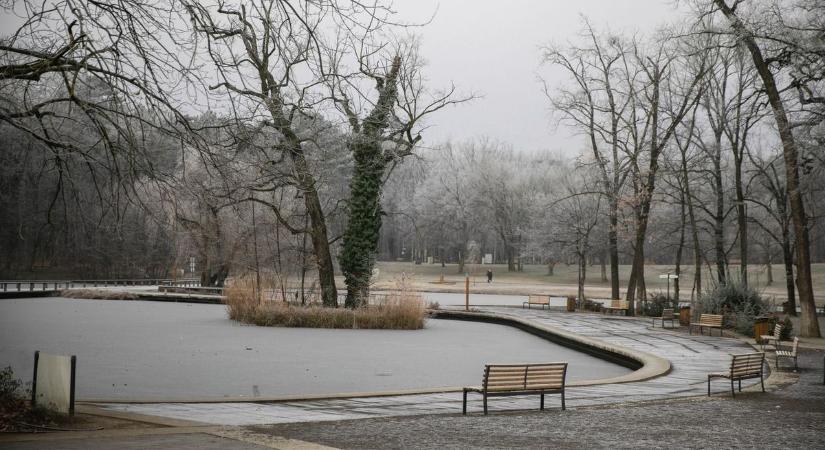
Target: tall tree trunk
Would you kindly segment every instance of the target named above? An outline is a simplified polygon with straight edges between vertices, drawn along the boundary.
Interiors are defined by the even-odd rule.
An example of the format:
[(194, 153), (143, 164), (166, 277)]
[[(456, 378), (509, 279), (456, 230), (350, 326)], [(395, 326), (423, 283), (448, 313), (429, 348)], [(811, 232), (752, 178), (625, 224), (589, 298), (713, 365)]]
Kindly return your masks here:
[(369, 298), (369, 284), (375, 264), (380, 234), (382, 215), (380, 200), (384, 173), (387, 165), (387, 160), (382, 147), (384, 130), (388, 127), (392, 112), (397, 96), (397, 78), (401, 63), (400, 57), (395, 57), (391, 67), (379, 89), (379, 96), (373, 109), (360, 127), (356, 129), (349, 146), (355, 162), (355, 169), (350, 185), (349, 219), (344, 233), (340, 263), (347, 287), (346, 307), (353, 308), (366, 304)]
[(618, 250), (618, 207), (615, 200), (611, 198), (610, 205), (610, 210), (608, 238), (609, 244), (610, 271), (611, 293), (611, 299), (620, 299), (619, 261)]
[(740, 256), (740, 279), (742, 284), (746, 287), (748, 286), (748, 275), (747, 271), (748, 265), (748, 236), (747, 211), (743, 189), (742, 174), (742, 158), (738, 150), (734, 147), (735, 181), (735, 189), (737, 208), (737, 221), (739, 238)]
[[(310, 225), (309, 233), (311, 238), (317, 267), (323, 305), (327, 307), (337, 307), (337, 291), (334, 278), (334, 268), (330, 251), (327, 227), (324, 214), (316, 186), (316, 182), (306, 159), (301, 139), (293, 130), (290, 120), (286, 118), (281, 108), (280, 100), (276, 97), (266, 102), (275, 127), (283, 136), (288, 155), (293, 164), (298, 187), (301, 191)], [(276, 86), (275, 80), (269, 80), (270, 85)]]
[(600, 258), (601, 272), (601, 281), (603, 282), (607, 282), (608, 280), (606, 266), (607, 254), (603, 252)]
[(771, 106), (783, 146), (783, 153), (785, 165), (787, 190), (790, 198), (791, 214), (793, 221), (796, 244), (797, 276), (796, 282), (802, 312), (799, 334), (804, 337), (821, 337), (812, 283), (809, 234), (807, 222), (807, 217), (800, 187), (800, 181), (797, 150), (794, 138), (781, 96), (772, 73), (759, 48), (753, 35), (732, 9), (727, 4), (725, 0), (713, 0), (730, 22), (732, 27), (746, 46), (751, 54), (755, 67), (761, 78)]
[(578, 288), (578, 299), (579, 307), (583, 308), (585, 300), (584, 289), (586, 278), (586, 256), (582, 251), (578, 252), (579, 258), (579, 265)]
[(638, 267), (637, 274), (636, 272), (637, 279), (636, 281), (637, 297), (640, 301), (645, 302), (647, 301), (646, 285), (645, 272), (645, 250), (643, 246), (639, 251), (641, 263)]
[(721, 142), (717, 139), (717, 146), (714, 164), (714, 182), (716, 198), (716, 208), (714, 218), (714, 246), (718, 281), (720, 285), (725, 285), (727, 281), (727, 259), (725, 251), (725, 206), (724, 189), (722, 181), (720, 154)]
[(628, 313), (634, 316), (636, 307), (635, 302), (637, 298), (637, 291), (639, 291), (640, 280), (644, 275), (644, 244), (648, 222), (647, 218), (650, 210), (650, 200), (643, 200), (641, 206), (642, 210), (639, 215), (634, 242), (634, 254), (627, 288), (626, 299), (628, 302)]
[(783, 260), (785, 272), (787, 299), (787, 306), (785, 313), (795, 316), (797, 315), (796, 308), (796, 299), (794, 279), (793, 260), (793, 250), (790, 242), (790, 238), (787, 231), (783, 233)]
[(674, 306), (678, 306), (680, 299), (680, 279), (682, 258), (685, 245), (685, 230), (686, 226), (685, 195), (684, 191), (680, 191), (680, 232), (675, 261), (675, 274), (677, 278), (674, 279)]
[[(298, 181), (303, 185), (309, 183), (303, 190), (305, 205), (310, 221), (310, 235), (313, 247), (318, 273), (323, 305), (327, 307), (337, 307), (337, 291), (334, 278), (334, 268), (330, 250), (326, 222), (317, 191), (313, 180)], [(302, 152), (296, 159), (302, 162), (302, 170), (309, 170)]]

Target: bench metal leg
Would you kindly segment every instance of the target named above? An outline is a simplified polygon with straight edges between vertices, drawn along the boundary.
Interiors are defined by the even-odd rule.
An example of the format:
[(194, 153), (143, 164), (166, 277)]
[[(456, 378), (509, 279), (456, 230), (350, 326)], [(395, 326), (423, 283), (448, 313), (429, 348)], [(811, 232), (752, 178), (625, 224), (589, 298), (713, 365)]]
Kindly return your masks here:
[(566, 410), (565, 397), (565, 393), (564, 389), (562, 389), (561, 394), (561, 400), (562, 410)]
[(541, 393), (540, 396), (540, 410), (544, 410), (544, 393)]
[(765, 392), (764, 379), (764, 375), (762, 374), (760, 374), (760, 379), (762, 391), (763, 393)]
[(731, 383), (730, 381), (731, 386), (732, 396), (735, 397), (734, 381), (731, 377)]
[(709, 398), (711, 394), (710, 389), (710, 385), (711, 379), (710, 375), (708, 375), (707, 384), (707, 394)]
[(483, 396), (483, 406), (484, 414), (487, 415), (488, 413), (487, 395), (485, 393)]
[(738, 380), (738, 389), (740, 393), (742, 389), (741, 383), (741, 380), (742, 379)]
[(467, 392), (465, 389), (463, 392), (463, 407), (462, 414), (465, 415), (466, 415), (467, 409)]

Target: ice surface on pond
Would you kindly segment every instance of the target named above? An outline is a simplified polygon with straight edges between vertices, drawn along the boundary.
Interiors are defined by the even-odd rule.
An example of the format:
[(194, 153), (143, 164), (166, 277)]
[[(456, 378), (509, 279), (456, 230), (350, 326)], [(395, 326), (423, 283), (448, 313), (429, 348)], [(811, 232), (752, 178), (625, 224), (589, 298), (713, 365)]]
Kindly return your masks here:
[(381, 391), (479, 384), (484, 363), (568, 361), (570, 380), (605, 378), (629, 373), (628, 369), (552, 343), (507, 326), (448, 320), (429, 320), (424, 330), (406, 331), (273, 328), (242, 325), (228, 319), (224, 306), (134, 301), (82, 300), (58, 298), (0, 300), (0, 366), (12, 365), (18, 377), (30, 381), (34, 350), (77, 355), (77, 392), (79, 399), (102, 398), (176, 399), (302, 395)]

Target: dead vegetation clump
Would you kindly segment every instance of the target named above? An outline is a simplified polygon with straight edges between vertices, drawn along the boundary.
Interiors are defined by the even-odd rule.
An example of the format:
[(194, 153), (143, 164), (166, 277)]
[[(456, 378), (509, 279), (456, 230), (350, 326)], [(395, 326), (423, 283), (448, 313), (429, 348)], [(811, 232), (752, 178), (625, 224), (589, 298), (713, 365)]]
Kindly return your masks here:
[(67, 298), (80, 299), (91, 299), (114, 300), (137, 300), (138, 296), (134, 293), (87, 289), (68, 289), (60, 291), (59, 296)]
[(29, 400), (31, 396), (30, 386), (25, 385), (21, 380), (16, 378), (10, 366), (0, 370), (0, 433), (44, 431), (42, 430), (49, 427), (61, 425), (68, 420), (68, 416), (51, 412), (44, 408), (32, 406)]
[(353, 309), (323, 307), (316, 303), (305, 306), (293, 304), (280, 300), (274, 301), (263, 286), (259, 294), (256, 289), (254, 277), (247, 276), (234, 279), (232, 285), (225, 290), (227, 310), (230, 319), (260, 326), (323, 328), (390, 329), (410, 330), (423, 328), (425, 315), (424, 301), (418, 293), (412, 290), (410, 281), (404, 277), (396, 281), (396, 290), (382, 297), (380, 302)]

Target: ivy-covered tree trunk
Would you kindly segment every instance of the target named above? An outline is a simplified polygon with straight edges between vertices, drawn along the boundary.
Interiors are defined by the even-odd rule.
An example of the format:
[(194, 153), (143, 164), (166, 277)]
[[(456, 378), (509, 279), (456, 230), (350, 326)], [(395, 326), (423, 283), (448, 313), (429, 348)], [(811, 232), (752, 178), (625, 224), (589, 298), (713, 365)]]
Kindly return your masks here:
[(397, 78), (401, 62), (400, 58), (396, 56), (387, 76), (378, 82), (379, 96), (374, 108), (360, 126), (356, 127), (349, 145), (354, 159), (354, 173), (350, 183), (349, 219), (343, 237), (343, 246), (341, 255), (339, 260), (347, 288), (346, 307), (354, 308), (367, 303), (369, 296), (369, 283), (376, 260), (382, 212), (380, 202), (383, 178), (388, 161), (383, 150), (383, 132), (388, 127), (397, 95)]

